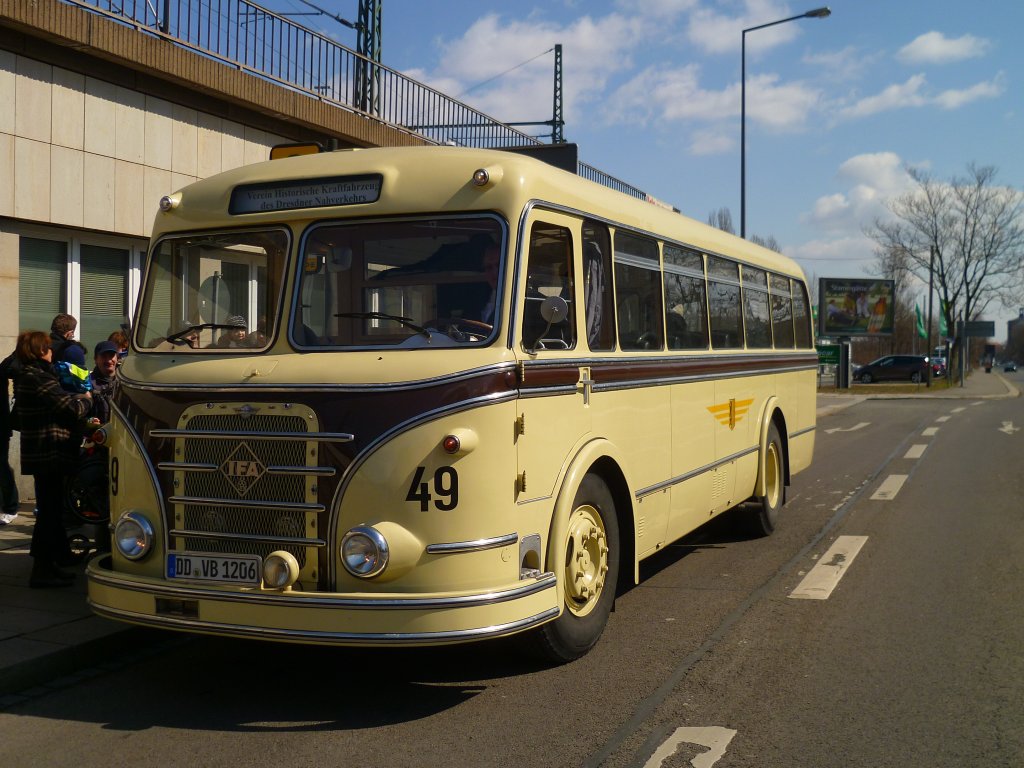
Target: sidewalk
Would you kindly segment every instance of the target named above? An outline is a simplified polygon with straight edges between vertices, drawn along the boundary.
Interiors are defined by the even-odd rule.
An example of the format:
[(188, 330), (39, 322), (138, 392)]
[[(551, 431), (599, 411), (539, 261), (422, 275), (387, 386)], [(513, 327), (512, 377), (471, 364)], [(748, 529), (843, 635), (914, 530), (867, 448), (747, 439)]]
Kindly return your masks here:
[(76, 581), (70, 588), (32, 590), (28, 586), (32, 560), (28, 553), (34, 522), (33, 503), (22, 503), (16, 520), (5, 526), (0, 526), (0, 709), (20, 699), (16, 694), (40, 683), (69, 675), (82, 668), (94, 665), (125, 649), (145, 632), (93, 615), (86, 603), (86, 585), (84, 563), (75, 567)]
[(851, 392), (817, 393), (817, 414), (818, 418), (830, 415), (867, 399), (894, 399), (917, 398), (944, 399), (999, 399), (1019, 396), (1021, 391), (1001, 374), (995, 371), (987, 374), (982, 370), (976, 370), (966, 378), (964, 387), (954, 386), (948, 389), (931, 389), (920, 384), (917, 388), (908, 384), (906, 393), (895, 394), (890, 392), (873, 394), (861, 390), (868, 389), (873, 385), (866, 385), (855, 393)]
[[(76, 568), (77, 579), (71, 588), (29, 590), (28, 580), (32, 562), (28, 552), (34, 521), (31, 503), (22, 504), (18, 519), (6, 526), (0, 526), (0, 709), (23, 699), (22, 692), (31, 695), (33, 687), (74, 674), (78, 670), (108, 661), (124, 651), (168, 636), (159, 630), (137, 628), (93, 615), (86, 604), (86, 585), (83, 565)], [(871, 398), (933, 397), (947, 399), (987, 399), (1019, 396), (1019, 390), (998, 373), (976, 372), (967, 379), (965, 387), (936, 392), (924, 389), (904, 395), (822, 394), (818, 395), (817, 410), (819, 418)]]

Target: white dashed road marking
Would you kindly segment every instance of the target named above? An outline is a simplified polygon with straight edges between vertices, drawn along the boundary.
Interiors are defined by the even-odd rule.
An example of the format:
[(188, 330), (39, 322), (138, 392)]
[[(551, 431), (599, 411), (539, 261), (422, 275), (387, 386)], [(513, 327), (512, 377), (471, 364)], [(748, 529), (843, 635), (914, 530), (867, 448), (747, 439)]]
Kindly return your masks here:
[(824, 600), (829, 597), (867, 540), (867, 536), (839, 536), (829, 549), (788, 597), (796, 599), (805, 599)]
[(947, 421), (952, 417), (947, 415), (948, 416), (942, 416), (937, 418), (936, 421), (938, 423), (942, 423)]
[(904, 457), (906, 459), (920, 459), (927, 447), (927, 444), (915, 444), (910, 447)]
[(871, 500), (893, 500), (909, 476), (894, 474), (886, 478), (880, 485), (871, 497)]
[(929, 427), (922, 431), (922, 436), (928, 437), (933, 436), (939, 431), (939, 427)]

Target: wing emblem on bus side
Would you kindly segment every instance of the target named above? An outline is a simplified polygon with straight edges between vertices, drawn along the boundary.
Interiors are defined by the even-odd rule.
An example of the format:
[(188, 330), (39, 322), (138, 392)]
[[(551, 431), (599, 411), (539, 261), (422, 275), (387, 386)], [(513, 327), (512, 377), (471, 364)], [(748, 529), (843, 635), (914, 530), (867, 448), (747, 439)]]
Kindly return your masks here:
[(742, 400), (730, 399), (728, 402), (714, 405), (707, 408), (714, 418), (723, 426), (728, 426), (731, 430), (735, 428), (736, 424), (743, 419), (748, 412), (753, 401), (753, 398)]

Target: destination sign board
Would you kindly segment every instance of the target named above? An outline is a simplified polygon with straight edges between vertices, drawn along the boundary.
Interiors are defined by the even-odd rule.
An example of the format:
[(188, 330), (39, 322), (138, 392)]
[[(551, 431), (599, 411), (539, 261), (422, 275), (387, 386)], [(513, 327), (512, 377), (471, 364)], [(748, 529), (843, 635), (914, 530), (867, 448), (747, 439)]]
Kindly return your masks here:
[(373, 174), (358, 176), (332, 177), (248, 184), (237, 186), (232, 190), (228, 213), (232, 215), (322, 207), (344, 206), (377, 202), (380, 196), (383, 176)]

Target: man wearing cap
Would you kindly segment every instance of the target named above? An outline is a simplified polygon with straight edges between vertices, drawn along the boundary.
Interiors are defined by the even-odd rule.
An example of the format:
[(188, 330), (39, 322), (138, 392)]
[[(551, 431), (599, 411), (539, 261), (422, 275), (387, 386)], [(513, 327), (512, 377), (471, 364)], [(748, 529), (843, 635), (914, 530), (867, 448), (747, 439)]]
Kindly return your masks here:
[(113, 395), (116, 383), (115, 377), (118, 361), (119, 346), (110, 340), (98, 342), (94, 350), (94, 369), (90, 374), (93, 390), (93, 408), (89, 416), (99, 418), (101, 425), (110, 421), (110, 402)]

